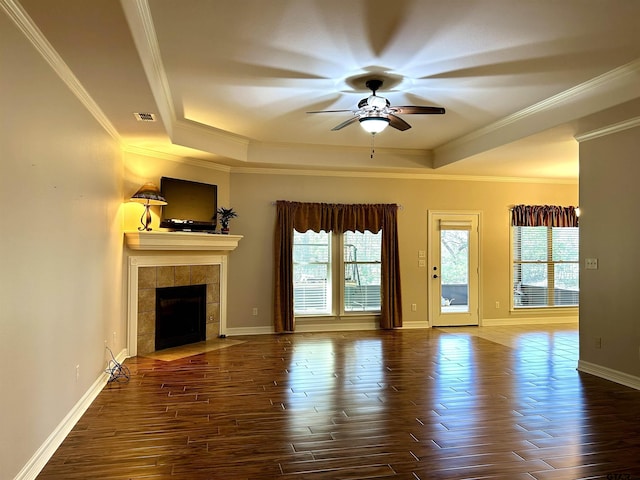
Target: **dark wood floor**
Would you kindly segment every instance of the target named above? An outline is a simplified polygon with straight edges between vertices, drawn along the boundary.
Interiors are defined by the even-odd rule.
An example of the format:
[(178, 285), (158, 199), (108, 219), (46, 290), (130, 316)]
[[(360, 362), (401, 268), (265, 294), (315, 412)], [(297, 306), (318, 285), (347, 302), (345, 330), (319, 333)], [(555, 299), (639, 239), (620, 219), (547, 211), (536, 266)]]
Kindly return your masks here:
[(518, 328), (446, 329), (243, 337), (245, 343), (170, 362), (139, 357), (126, 361), (133, 374), (129, 384), (112, 384), (102, 392), (40, 474), (39, 479), (182, 479), (189, 480), (212, 479), (374, 479), (407, 480), (445, 479), (572, 480), (585, 478), (640, 479), (640, 392), (577, 371), (577, 333), (575, 327), (563, 326), (536, 330)]

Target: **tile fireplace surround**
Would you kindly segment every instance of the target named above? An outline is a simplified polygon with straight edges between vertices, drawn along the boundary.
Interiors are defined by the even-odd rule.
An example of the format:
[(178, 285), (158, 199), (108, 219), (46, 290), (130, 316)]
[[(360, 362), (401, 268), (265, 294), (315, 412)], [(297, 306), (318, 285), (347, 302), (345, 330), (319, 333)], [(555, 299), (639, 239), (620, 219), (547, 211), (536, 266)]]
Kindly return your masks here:
[(208, 340), (226, 332), (227, 261), (229, 255), (237, 246), (242, 236), (179, 232), (149, 231), (151, 232), (125, 232), (126, 245), (132, 252), (128, 252), (128, 313), (127, 342), (128, 356), (155, 352), (155, 289), (161, 287), (200, 284), (207, 284), (207, 321), (206, 336)]

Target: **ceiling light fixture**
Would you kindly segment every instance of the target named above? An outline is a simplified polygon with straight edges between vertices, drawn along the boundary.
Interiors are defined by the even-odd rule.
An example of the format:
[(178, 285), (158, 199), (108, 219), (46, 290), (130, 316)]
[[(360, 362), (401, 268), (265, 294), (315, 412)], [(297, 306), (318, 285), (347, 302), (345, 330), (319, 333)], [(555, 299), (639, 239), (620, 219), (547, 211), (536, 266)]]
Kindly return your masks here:
[(383, 131), (389, 124), (389, 120), (387, 117), (379, 116), (366, 116), (359, 119), (360, 125), (365, 131), (374, 135)]

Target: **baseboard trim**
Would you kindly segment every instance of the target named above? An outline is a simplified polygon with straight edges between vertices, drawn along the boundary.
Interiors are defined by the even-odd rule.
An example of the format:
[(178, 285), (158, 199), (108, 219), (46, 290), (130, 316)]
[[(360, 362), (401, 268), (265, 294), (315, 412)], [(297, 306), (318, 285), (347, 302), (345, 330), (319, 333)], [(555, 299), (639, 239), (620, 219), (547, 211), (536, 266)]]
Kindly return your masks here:
[(431, 326), (428, 321), (424, 320), (420, 321), (403, 321), (402, 329), (420, 329), (431, 328)]
[[(348, 331), (363, 330), (374, 330), (379, 328), (377, 321), (372, 323), (354, 322), (332, 323), (334, 322), (318, 323), (307, 323), (299, 320), (296, 324), (295, 332), (303, 332), (307, 333), (314, 332)], [(533, 317), (490, 319), (483, 319), (480, 326), (492, 326), (562, 324), (578, 324), (578, 316), (562, 316), (560, 317)], [(245, 327), (227, 328), (226, 336), (259, 335), (275, 334), (275, 332), (272, 326), (265, 326), (263, 327)], [(401, 329), (419, 329), (432, 328), (427, 320), (421, 320), (417, 321), (404, 321)]]
[(577, 370), (586, 373), (635, 389), (640, 391), (640, 378), (626, 373), (581, 360), (579, 360)]
[(269, 326), (267, 327), (239, 327), (231, 328), (227, 327), (225, 335), (228, 336), (257, 335), (275, 334), (273, 327)]
[[(296, 322), (295, 333), (327, 332), (340, 331), (375, 330), (379, 328), (378, 320), (368, 322), (330, 322), (330, 321), (319, 323), (316, 322), (310, 323), (303, 321)], [(266, 327), (245, 327), (227, 328), (226, 332), (226, 336), (263, 335), (274, 334), (276, 333), (271, 325)]]
[(481, 326), (497, 326), (520, 325), (567, 324), (578, 324), (578, 316), (560, 316), (558, 317), (517, 317), (494, 319), (482, 319)]
[[(108, 382), (109, 374), (104, 371), (80, 399), (34, 454), (13, 480), (34, 480), (38, 475), (73, 428), (102, 390)], [(120, 363), (124, 361), (127, 357), (127, 352), (124, 348), (116, 357), (116, 361)]]

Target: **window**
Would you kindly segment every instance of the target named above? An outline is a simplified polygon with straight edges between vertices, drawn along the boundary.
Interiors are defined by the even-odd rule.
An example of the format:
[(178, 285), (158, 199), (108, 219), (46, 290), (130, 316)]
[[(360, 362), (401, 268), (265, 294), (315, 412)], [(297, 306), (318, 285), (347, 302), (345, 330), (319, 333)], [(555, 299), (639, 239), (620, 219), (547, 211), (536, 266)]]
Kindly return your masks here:
[(322, 231), (317, 233), (310, 230), (304, 233), (300, 233), (294, 230), (293, 261), (294, 305), (294, 313), (299, 314), (307, 314), (311, 315), (324, 314), (330, 314), (332, 310), (331, 279), (331, 236), (326, 232)]
[(579, 288), (579, 265), (578, 250), (579, 238), (578, 227), (547, 227), (513, 226), (513, 304), (514, 308), (532, 308), (578, 306)]
[[(294, 230), (293, 260), (294, 264), (294, 314), (299, 315), (337, 315), (361, 312), (378, 313), (381, 307), (380, 287), (381, 283), (381, 231), (375, 234), (370, 232), (347, 232), (343, 235), (322, 232), (318, 233), (311, 231), (301, 233)], [(336, 284), (334, 278), (344, 280)]]

